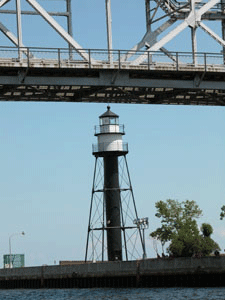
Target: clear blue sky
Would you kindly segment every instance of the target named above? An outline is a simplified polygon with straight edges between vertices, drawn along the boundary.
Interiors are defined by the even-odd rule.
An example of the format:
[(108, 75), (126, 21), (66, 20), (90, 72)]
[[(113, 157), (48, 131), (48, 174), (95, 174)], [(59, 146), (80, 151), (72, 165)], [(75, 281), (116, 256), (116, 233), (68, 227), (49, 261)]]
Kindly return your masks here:
[[(56, 260), (82, 260), (84, 257), (94, 165), (94, 158), (92, 154), (92, 143), (96, 142), (93, 127), (98, 124), (98, 116), (106, 110), (106, 104), (48, 103), (0, 102), (0, 109), (0, 191), (1, 207), (0, 230), (0, 256), (8, 252), (9, 235), (16, 232), (25, 231), (25, 236), (12, 238), (12, 249), (14, 253), (25, 253), (26, 266), (47, 264), (51, 265)], [(112, 104), (111, 109), (120, 116), (120, 122), (126, 126), (126, 134), (123, 140), (128, 142), (130, 151), (127, 157), (139, 216), (149, 217), (150, 227), (146, 236), (160, 224), (155, 216), (155, 202), (170, 198), (182, 201), (187, 199), (194, 200), (198, 203), (204, 214), (198, 223), (209, 222), (214, 228), (214, 239), (220, 244), (221, 248), (225, 249), (225, 222), (219, 220), (220, 208), (225, 202), (225, 113), (223, 107), (165, 106)], [(73, 1), (73, 22), (75, 39), (85, 48), (106, 48), (104, 1)], [(144, 1), (135, 0), (127, 1), (112, 0), (113, 12), (113, 25), (114, 47), (123, 49), (130, 48), (141, 38), (145, 31), (145, 22)], [(24, 44), (31, 46), (45, 46), (60, 47), (65, 45), (45, 24), (35, 17), (35, 21), (27, 27), (27, 19), (31, 17), (23, 17)], [(155, 257), (151, 241), (147, 237), (147, 248), (148, 256)], [(50, 5), (61, 1), (48, 1)], [(32, 25), (36, 31), (35, 35), (31, 30)], [(12, 17), (7, 17), (6, 24)], [(7, 43), (3, 38), (2, 43)], [(2, 263), (0, 258), (0, 268)]]

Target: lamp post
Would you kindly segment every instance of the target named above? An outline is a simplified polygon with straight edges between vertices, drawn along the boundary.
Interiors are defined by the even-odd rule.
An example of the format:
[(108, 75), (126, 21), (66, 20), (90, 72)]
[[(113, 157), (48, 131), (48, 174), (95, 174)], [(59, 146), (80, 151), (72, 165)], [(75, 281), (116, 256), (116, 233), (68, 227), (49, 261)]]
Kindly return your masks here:
[(10, 235), (9, 240), (9, 249), (10, 261), (9, 268), (13, 268), (12, 262), (12, 258), (11, 243), (11, 239), (13, 236), (20, 235), (25, 235), (25, 232), (23, 231), (19, 233), (12, 233), (14, 234)]
[(147, 230), (149, 226), (149, 222), (147, 217), (145, 218), (136, 219), (132, 222), (139, 228), (140, 228), (141, 231), (142, 229), (143, 237), (143, 259), (146, 259), (147, 255), (146, 257), (145, 239), (145, 235), (144, 231), (146, 228)]

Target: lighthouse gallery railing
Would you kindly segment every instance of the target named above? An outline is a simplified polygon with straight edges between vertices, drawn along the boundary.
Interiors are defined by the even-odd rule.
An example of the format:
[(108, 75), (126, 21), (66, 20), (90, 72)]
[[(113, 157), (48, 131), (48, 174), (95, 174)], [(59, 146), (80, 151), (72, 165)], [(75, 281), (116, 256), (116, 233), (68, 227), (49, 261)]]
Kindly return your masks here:
[(121, 152), (128, 152), (128, 143), (120, 142), (122, 141), (116, 141), (118, 142), (107, 143), (93, 144), (92, 147), (92, 151), (93, 153), (104, 152), (116, 151)]
[(112, 124), (108, 124), (110, 125), (101, 125), (95, 126), (95, 135), (101, 134), (104, 133), (114, 133), (125, 134), (124, 127), (125, 129), (124, 125)]

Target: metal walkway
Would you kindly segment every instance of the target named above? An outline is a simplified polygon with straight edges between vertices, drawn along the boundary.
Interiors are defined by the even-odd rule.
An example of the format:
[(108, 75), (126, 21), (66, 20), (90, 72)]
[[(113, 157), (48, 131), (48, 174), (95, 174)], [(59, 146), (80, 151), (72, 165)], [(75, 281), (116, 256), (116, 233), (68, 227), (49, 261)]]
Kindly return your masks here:
[(18, 59), (18, 48), (0, 48), (0, 100), (5, 101), (51, 101), (74, 102), (106, 102), (129, 103), (164, 104), (225, 105), (225, 68), (222, 54), (197, 53), (198, 64), (192, 64), (192, 53), (170, 53), (174, 60), (169, 62), (168, 56), (158, 52), (148, 52), (142, 64), (137, 65), (133, 64), (133, 60), (123, 60), (126, 51), (112, 51), (113, 61), (108, 62), (108, 50), (85, 50), (90, 60), (82, 60), (77, 52), (64, 49), (23, 48), (23, 57)]

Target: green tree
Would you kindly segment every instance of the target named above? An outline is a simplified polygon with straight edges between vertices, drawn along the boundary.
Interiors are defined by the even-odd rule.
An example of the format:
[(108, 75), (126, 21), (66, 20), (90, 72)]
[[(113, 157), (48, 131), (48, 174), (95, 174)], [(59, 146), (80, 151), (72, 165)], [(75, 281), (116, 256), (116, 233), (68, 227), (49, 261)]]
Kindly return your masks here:
[(221, 208), (220, 218), (222, 221), (225, 216), (225, 206), (224, 204)]
[(216, 250), (220, 250), (220, 248), (218, 244), (211, 238), (212, 232), (213, 234), (213, 229), (211, 225), (206, 223), (203, 223), (201, 226), (201, 230), (202, 234), (201, 239), (201, 251), (202, 255), (206, 256), (210, 254), (211, 252)]
[(160, 201), (156, 202), (155, 206), (157, 211), (155, 215), (157, 218), (161, 218), (161, 222), (162, 226), (155, 231), (150, 234), (153, 238), (160, 240), (162, 244), (164, 244), (172, 239), (172, 238), (178, 231), (181, 226), (188, 220), (192, 220), (198, 218), (202, 213), (195, 201), (191, 201), (187, 200), (181, 203), (176, 200), (169, 199), (165, 201)]
[(213, 232), (213, 229), (211, 225), (206, 223), (203, 223), (201, 226), (201, 230), (204, 237), (210, 237)]
[(174, 234), (171, 240), (171, 242), (167, 250), (169, 254), (174, 256), (177, 257), (189, 257), (193, 256), (194, 253), (199, 253), (201, 250), (199, 232), (198, 228), (197, 223), (195, 220), (187, 219), (189, 220), (184, 220), (179, 229)]
[(202, 223), (201, 229), (202, 235), (199, 230), (196, 219), (202, 215), (202, 212), (196, 202), (187, 200), (182, 202), (181, 203), (175, 200), (169, 199), (165, 201), (159, 201), (155, 204), (157, 212), (156, 212), (155, 216), (161, 219), (161, 227), (158, 228), (149, 235), (154, 238), (161, 241), (163, 248), (166, 242), (170, 242), (167, 250), (169, 254), (178, 257), (184, 257), (196, 255), (209, 255), (213, 251), (219, 248), (218, 244), (213, 241), (210, 236), (213, 232), (213, 228), (210, 224)]

